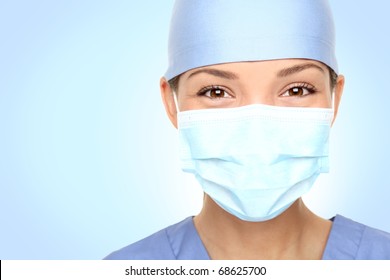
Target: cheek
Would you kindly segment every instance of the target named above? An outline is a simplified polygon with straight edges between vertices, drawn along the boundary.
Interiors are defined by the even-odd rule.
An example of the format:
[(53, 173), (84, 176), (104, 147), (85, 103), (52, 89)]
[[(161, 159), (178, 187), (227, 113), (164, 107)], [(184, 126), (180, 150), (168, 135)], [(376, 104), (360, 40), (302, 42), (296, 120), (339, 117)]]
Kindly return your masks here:
[(331, 108), (332, 106), (332, 94), (329, 92), (325, 92), (327, 93), (319, 94), (318, 94), (314, 100), (314, 101), (311, 107), (324, 108)]
[(203, 109), (202, 105), (199, 101), (199, 96), (187, 95), (184, 93), (180, 94), (179, 92), (177, 100), (179, 111), (186, 111), (190, 110)]
[(278, 106), (287, 107), (295, 107), (318, 108), (331, 108), (332, 106), (332, 101), (331, 94), (329, 93), (322, 93), (318, 92), (304, 97), (291, 97), (277, 98), (274, 105)]

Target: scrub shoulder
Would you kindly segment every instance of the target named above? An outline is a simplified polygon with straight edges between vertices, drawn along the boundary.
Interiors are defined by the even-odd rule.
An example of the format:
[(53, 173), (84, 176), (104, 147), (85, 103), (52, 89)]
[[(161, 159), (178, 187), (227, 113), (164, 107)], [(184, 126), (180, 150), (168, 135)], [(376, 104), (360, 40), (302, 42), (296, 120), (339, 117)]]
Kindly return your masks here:
[(110, 260), (168, 260), (175, 259), (173, 252), (169, 245), (168, 237), (166, 233), (167, 229), (163, 229), (139, 241), (129, 245), (108, 255), (103, 259)]
[(177, 259), (182, 260), (189, 260), (210, 259), (202, 243), (193, 223), (193, 217), (188, 217), (182, 221), (159, 231), (141, 240), (112, 253), (104, 258), (108, 260), (173, 260)]
[(390, 260), (390, 233), (385, 232), (359, 223), (337, 214), (332, 220), (333, 224), (323, 256), (323, 259), (334, 260)]

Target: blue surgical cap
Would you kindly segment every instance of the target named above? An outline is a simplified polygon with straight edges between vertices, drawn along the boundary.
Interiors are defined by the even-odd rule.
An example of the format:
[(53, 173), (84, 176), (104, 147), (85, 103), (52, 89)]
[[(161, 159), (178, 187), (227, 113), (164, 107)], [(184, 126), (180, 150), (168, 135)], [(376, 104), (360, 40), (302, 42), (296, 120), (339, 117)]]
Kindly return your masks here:
[(176, 0), (171, 21), (168, 49), (168, 57), (169, 65), (165, 76), (168, 80), (191, 69), (216, 64), (247, 61), (256, 61), (293, 58), (310, 59), (322, 62), (338, 72), (335, 54), (335, 35), (332, 14), (327, 0)]

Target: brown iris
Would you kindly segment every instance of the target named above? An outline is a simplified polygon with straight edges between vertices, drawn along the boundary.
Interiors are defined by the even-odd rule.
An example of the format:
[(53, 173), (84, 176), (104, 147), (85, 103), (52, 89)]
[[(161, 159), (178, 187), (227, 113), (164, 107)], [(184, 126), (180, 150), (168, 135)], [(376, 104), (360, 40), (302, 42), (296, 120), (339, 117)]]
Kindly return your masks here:
[(302, 96), (304, 93), (304, 89), (301, 87), (294, 87), (288, 90), (289, 97), (290, 96)]
[(218, 88), (214, 89), (210, 89), (209, 92), (211, 98), (219, 98), (224, 97), (224, 95), (225, 91), (221, 89), (217, 89)]

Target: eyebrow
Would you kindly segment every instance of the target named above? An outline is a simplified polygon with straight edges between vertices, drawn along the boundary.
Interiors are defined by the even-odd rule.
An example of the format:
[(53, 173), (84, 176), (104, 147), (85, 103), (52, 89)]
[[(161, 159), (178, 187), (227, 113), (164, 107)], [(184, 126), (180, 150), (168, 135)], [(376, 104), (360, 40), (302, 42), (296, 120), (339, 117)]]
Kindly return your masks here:
[(301, 64), (292, 66), (287, 68), (285, 68), (277, 72), (277, 77), (284, 77), (298, 73), (303, 71), (307, 69), (314, 68), (319, 70), (324, 73), (325, 73), (324, 69), (317, 65), (313, 63), (304, 63), (306, 64)]
[[(285, 68), (277, 72), (277, 77), (284, 77), (298, 73), (303, 71), (307, 69), (314, 68), (324, 73), (326, 72), (319, 66), (313, 63), (308, 63), (300, 64)], [(201, 69), (197, 70), (190, 74), (188, 78), (190, 78), (196, 75), (203, 73), (209, 74), (218, 77), (231, 80), (240, 78), (239, 77), (239, 76), (233, 72), (229, 71), (221, 70), (210, 68), (204, 68), (206, 69)]]
[(198, 74), (204, 73), (212, 75), (218, 77), (231, 80), (240, 78), (238, 76), (238, 75), (232, 72), (228, 71), (215, 69), (210, 68), (206, 68), (204, 69), (200, 69), (196, 71), (195, 71), (189, 75), (188, 79)]

